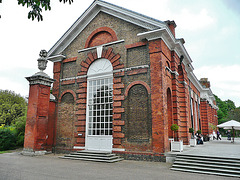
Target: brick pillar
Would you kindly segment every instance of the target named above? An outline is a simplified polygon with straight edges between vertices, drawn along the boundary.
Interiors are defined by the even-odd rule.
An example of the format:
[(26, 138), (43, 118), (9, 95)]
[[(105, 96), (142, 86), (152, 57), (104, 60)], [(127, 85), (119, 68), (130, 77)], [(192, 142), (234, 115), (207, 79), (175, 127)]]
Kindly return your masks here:
[(209, 119), (208, 108), (208, 104), (207, 100), (201, 99), (200, 105), (201, 111), (201, 122), (202, 126), (201, 124), (202, 130), (202, 134), (204, 135), (208, 134), (209, 129), (208, 126), (209, 126), (208, 123)]
[(158, 39), (157, 40), (149, 41), (149, 47), (150, 65), (151, 85), (151, 97), (152, 117), (152, 138), (153, 152), (156, 153), (163, 153), (165, 152), (164, 135), (164, 128), (163, 107), (163, 91), (162, 86), (163, 88), (162, 75), (163, 70), (162, 63), (162, 58), (161, 54), (162, 54), (161, 46), (161, 41), (162, 40)]
[(54, 81), (54, 79), (51, 79), (48, 75), (43, 72), (39, 72), (32, 76), (25, 78), (29, 81), (30, 85), (28, 104), (27, 118), (26, 123), (25, 132), (24, 149), (23, 154), (32, 153), (36, 154), (46, 152), (48, 135), (48, 119), (49, 111), (50, 91), (50, 87), (51, 85)]

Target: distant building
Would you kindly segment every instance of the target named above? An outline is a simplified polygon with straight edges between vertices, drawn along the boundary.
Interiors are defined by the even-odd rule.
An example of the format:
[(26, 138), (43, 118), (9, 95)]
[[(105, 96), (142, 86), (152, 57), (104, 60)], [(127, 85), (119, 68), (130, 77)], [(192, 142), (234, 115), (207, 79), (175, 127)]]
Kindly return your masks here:
[[(57, 101), (50, 103), (49, 115), (45, 119), (41, 125), (45, 133), (36, 132), (35, 142), (39, 142), (36, 148), (28, 144), (32, 140), (25, 139), (25, 148), (36, 150), (50, 150), (54, 147), (56, 151), (69, 151), (86, 149), (95, 150), (105, 150), (123, 154), (157, 157), (162, 157), (164, 153), (170, 151), (170, 140), (174, 135), (170, 128), (173, 123), (179, 126), (176, 136), (187, 146), (191, 137), (188, 129), (201, 130), (204, 136), (213, 133), (208, 124), (217, 125), (217, 108), (214, 96), (210, 88), (210, 84), (206, 78), (198, 80), (193, 72), (192, 60), (184, 46), (184, 40), (175, 37), (175, 31), (176, 25), (174, 21), (160, 21), (115, 5), (99, 0), (95, 0), (48, 52), (48, 60), (54, 63), (53, 73), (55, 81), (53, 85), (52, 93)], [(33, 126), (29, 126), (28, 117), (26, 131)]]

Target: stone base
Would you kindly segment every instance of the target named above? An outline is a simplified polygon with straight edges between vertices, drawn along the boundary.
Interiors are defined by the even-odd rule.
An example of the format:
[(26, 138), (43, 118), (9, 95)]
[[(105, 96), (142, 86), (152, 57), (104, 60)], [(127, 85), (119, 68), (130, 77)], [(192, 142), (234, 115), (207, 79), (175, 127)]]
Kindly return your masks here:
[(176, 155), (178, 154), (173, 153), (175, 154), (171, 153), (167, 153), (165, 154), (166, 158), (166, 163), (174, 163), (174, 162), (176, 158)]
[(163, 162), (166, 162), (166, 156), (162, 155), (156, 155), (153, 153), (148, 153), (134, 152), (136, 153), (132, 152), (127, 152), (116, 151), (112, 152), (114, 153), (120, 156), (120, 157), (125, 159), (126, 160), (144, 161)]
[(48, 152), (45, 150), (39, 151), (35, 151), (32, 149), (26, 149), (24, 148), (22, 152), (19, 154), (26, 156), (40, 156), (51, 153), (52, 152)]

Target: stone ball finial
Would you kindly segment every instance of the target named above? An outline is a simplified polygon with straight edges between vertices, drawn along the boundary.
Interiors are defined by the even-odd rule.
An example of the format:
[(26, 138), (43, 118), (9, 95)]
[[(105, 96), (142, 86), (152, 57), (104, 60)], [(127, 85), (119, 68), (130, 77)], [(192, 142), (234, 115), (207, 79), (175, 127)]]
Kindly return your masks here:
[(46, 68), (47, 66), (47, 62), (48, 62), (46, 58), (47, 56), (47, 51), (45, 50), (41, 50), (39, 54), (40, 57), (38, 59), (38, 66), (39, 70), (43, 72)]
[(47, 51), (45, 50), (41, 50), (39, 54), (40, 57), (42, 57), (46, 58), (47, 56)]

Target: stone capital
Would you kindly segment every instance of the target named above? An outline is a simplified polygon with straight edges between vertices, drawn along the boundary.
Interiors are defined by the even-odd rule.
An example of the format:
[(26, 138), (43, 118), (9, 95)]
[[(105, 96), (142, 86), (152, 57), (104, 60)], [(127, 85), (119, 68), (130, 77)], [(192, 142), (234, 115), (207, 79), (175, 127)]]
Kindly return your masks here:
[(31, 85), (40, 84), (42, 85), (45, 85), (50, 87), (51, 85), (55, 80), (51, 78), (48, 76), (42, 75), (39, 73), (40, 74), (36, 74), (32, 76), (28, 77), (25, 78), (29, 81), (30, 86)]

